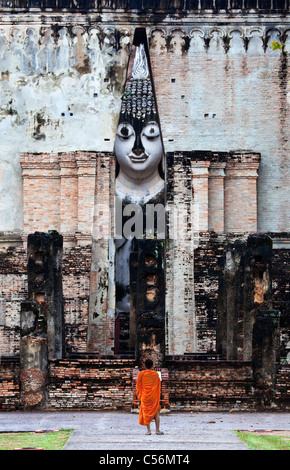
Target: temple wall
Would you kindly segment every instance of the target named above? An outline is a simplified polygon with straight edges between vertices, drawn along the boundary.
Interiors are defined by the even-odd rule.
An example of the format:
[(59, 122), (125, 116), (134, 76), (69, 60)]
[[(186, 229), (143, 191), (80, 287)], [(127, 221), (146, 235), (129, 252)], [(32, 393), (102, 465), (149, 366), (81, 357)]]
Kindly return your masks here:
[[(211, 362), (186, 360), (176, 357), (168, 360), (167, 377), (162, 376), (167, 381), (162, 383), (161, 403), (163, 407), (178, 411), (249, 411), (260, 410), (254, 386), (252, 370), (250, 363), (215, 360)], [(72, 360), (50, 361), (50, 370), (47, 402), (44, 409), (55, 410), (81, 409), (86, 410), (114, 410), (119, 409), (129, 411), (138, 405), (133, 387), (136, 380), (135, 374), (138, 369), (134, 368), (134, 361), (126, 359), (103, 360), (85, 359)], [(0, 365), (0, 410), (7, 410), (21, 409), (19, 378), (19, 363), (15, 361), (3, 360)], [(289, 411), (289, 367), (282, 365), (277, 375), (277, 387), (276, 394), (271, 410)]]
[[(226, 151), (243, 149), (261, 153), (258, 189), (258, 231), (288, 231), (290, 226), (288, 206), (289, 194), (289, 143), (287, 137), (289, 130), (289, 107), (287, 101), (289, 74), (288, 56), (289, 52), (288, 16), (282, 20), (272, 17), (261, 19), (240, 15), (229, 20), (225, 17), (224, 26), (217, 26), (213, 17), (187, 17), (184, 27), (179, 26), (177, 17), (174, 26), (168, 26), (168, 18), (164, 17), (157, 26), (146, 26), (165, 151), (196, 150)], [(24, 153), (50, 153), (76, 151), (112, 151), (119, 114), (130, 44), (132, 40), (133, 29), (128, 16), (122, 26), (116, 26), (111, 15), (107, 14), (99, 24), (94, 23), (86, 16), (72, 18), (69, 14), (55, 17), (46, 14), (41, 17), (37, 14), (12, 16), (7, 13), (1, 16), (0, 40), (2, 97), (1, 102), (1, 145), (0, 149), (1, 205), (1, 232), (21, 232), (24, 226), (20, 155)], [(285, 41), (284, 53), (272, 51), (270, 44), (276, 39)]]
[[(208, 238), (208, 233), (200, 236), (199, 244), (194, 251), (194, 258), (190, 258), (188, 262), (194, 264), (194, 310), (195, 320), (196, 350), (205, 353), (213, 353), (216, 349), (216, 337), (218, 306), (219, 260), (224, 256), (226, 244), (231, 241), (231, 237), (215, 236)], [(63, 289), (66, 344), (66, 354), (84, 353), (87, 349), (90, 285), (91, 251), (90, 247), (74, 247), (64, 249), (63, 258)], [(1, 356), (19, 356), (20, 305), (27, 297), (26, 253), (23, 249), (15, 248), (0, 255), (1, 259), (0, 279), (2, 284), (0, 300), (1, 310), (0, 322)], [(275, 249), (273, 255), (273, 279), (272, 283), (273, 297), (273, 308), (281, 311), (281, 327), (280, 338), (281, 342), (280, 355), (284, 363), (287, 359), (290, 341), (289, 330), (289, 311), (290, 307), (289, 294), (290, 290), (289, 279), (289, 250)], [(185, 318), (180, 310), (176, 299), (176, 310), (175, 318), (181, 322), (179, 329), (171, 325), (172, 317), (169, 322), (170, 331), (167, 330), (167, 340), (171, 346), (167, 345), (167, 354), (177, 354), (181, 350), (180, 343), (191, 339), (181, 335), (179, 330), (186, 327)], [(99, 336), (98, 345), (105, 351), (107, 338), (105, 334)], [(170, 309), (170, 287), (167, 287), (167, 309)], [(193, 298), (193, 292), (189, 288), (189, 295)], [(17, 263), (22, 260), (22, 265)]]
[[(146, 28), (153, 77), (167, 165), (165, 169), (167, 201), (178, 209), (180, 202), (185, 202), (187, 220), (181, 228), (186, 231), (188, 221), (193, 222), (191, 238), (169, 237), (166, 249), (166, 350), (172, 408), (196, 409), (200, 406), (218, 408), (218, 396), (222, 397), (222, 407), (235, 403), (241, 410), (244, 396), (248, 392), (247, 408), (252, 406), (252, 368), (244, 363), (236, 363), (237, 377), (231, 377), (234, 368), (232, 363), (200, 364), (194, 359), (184, 367), (175, 356), (181, 354), (215, 354), (217, 341), (219, 260), (224, 256), (227, 243), (255, 232), (267, 232), (273, 240), (273, 308), (281, 311), (280, 332), (280, 356), (283, 363), (277, 377), (277, 396), (290, 400), (286, 385), (289, 375), (289, 243), (290, 223), (289, 204), (290, 180), (289, 141), (289, 67), (290, 37), (289, 15), (261, 14), (237, 12), (216, 14), (202, 11), (188, 14), (149, 13), (148, 17), (126, 11), (96, 11), (77, 13), (55, 11), (9, 11), (10, 6), (18, 8), (18, 0), (9, 0), (0, 17), (0, 70), (1, 92), (0, 125), (0, 346), (0, 403), (5, 410), (19, 407), (19, 356), (21, 302), (27, 299), (27, 267), (26, 236), (35, 231), (57, 230), (63, 236), (64, 246), (62, 265), (66, 358), (59, 362), (50, 362), (49, 406), (59, 408), (72, 406), (97, 409), (122, 407), (129, 408), (132, 398), (132, 361), (115, 358), (105, 364), (96, 359), (73, 362), (72, 356), (92, 353), (111, 356), (114, 352), (114, 251), (107, 235), (112, 228), (103, 224), (103, 214), (113, 209), (114, 175), (113, 148), (119, 116), (129, 54), (135, 27)], [(273, 51), (270, 46), (275, 39), (285, 43), (283, 52)], [(92, 247), (92, 238), (97, 234), (101, 241)], [(178, 0), (166, 0), (166, 4), (179, 4)], [(103, 383), (107, 385), (105, 396), (101, 396)], [(111, 385), (118, 391), (114, 396)], [(100, 236), (103, 228), (107, 236)]]
[(272, 231), (288, 231), (290, 224), (288, 207), (289, 193), (289, 143), (286, 136), (289, 132), (289, 104), (287, 107), (287, 92), (289, 101), (289, 68), (288, 57), (290, 45), (289, 38), (286, 40), (285, 55), (279, 54), (271, 49), (270, 44), (279, 37), (280, 28), (233, 24), (225, 26), (210, 26), (206, 24), (200, 24), (193, 27), (181, 28), (152, 28), (150, 38), (150, 52), (164, 142), (167, 151), (201, 150), (224, 151), (246, 149), (261, 153), (261, 164), (259, 170), (258, 193), (258, 230), (263, 232)]
[[(42, 25), (39, 17), (35, 23), (25, 24), (11, 21), (7, 24), (0, 24), (1, 89), (1, 111), (0, 126), (2, 138), (0, 151), (1, 203), (0, 209), (1, 231), (21, 231), (25, 226), (23, 208), (20, 155), (27, 152), (52, 154), (56, 152), (77, 150), (112, 151), (120, 109), (120, 101), (126, 74), (131, 28), (118, 28), (114, 26), (86, 27), (71, 24), (60, 26), (55, 25), (53, 19), (49, 19), (48, 25)], [(55, 177), (53, 168), (48, 168), (46, 187), (38, 195), (43, 202), (54, 186), (50, 179)], [(56, 222), (51, 214), (50, 226), (56, 227)], [(65, 161), (62, 166), (65, 173)], [(52, 206), (52, 213), (56, 210)]]

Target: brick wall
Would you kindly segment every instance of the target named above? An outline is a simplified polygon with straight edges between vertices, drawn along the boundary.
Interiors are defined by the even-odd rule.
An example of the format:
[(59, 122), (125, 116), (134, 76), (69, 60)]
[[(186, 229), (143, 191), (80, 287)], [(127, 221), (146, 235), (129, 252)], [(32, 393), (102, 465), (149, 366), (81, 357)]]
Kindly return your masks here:
[(276, 390), (276, 402), (281, 404), (279, 405), (283, 407), (283, 404), (290, 409), (289, 405), (290, 393), (290, 385), (289, 387), (290, 379), (290, 369), (289, 365), (282, 365), (279, 370), (277, 375)]
[[(287, 92), (289, 92), (289, 64), (288, 55), (278, 54), (271, 50), (271, 43), (277, 38), (278, 30), (271, 29), (267, 24), (245, 25), (240, 17), (241, 24), (235, 23), (235, 28), (225, 23), (221, 26), (204, 23), (169, 27), (158, 25), (148, 31), (150, 43), (150, 55), (163, 137), (166, 152), (185, 150), (208, 150), (222, 152), (240, 149), (251, 149), (261, 154), (261, 162), (258, 184), (258, 230), (262, 232), (273, 231), (289, 231), (290, 221), (286, 211), (289, 183), (289, 142), (285, 137), (289, 132), (289, 106), (287, 106)], [(244, 181), (229, 179), (229, 173), (225, 185), (237, 195), (241, 184), (245, 190)], [(287, 36), (285, 50), (289, 54), (289, 35)], [(228, 206), (235, 202), (233, 194), (227, 201)], [(248, 183), (248, 192), (251, 193), (254, 181)], [(245, 207), (247, 196), (241, 203), (240, 208)], [(227, 225), (225, 230), (232, 230)], [(253, 225), (249, 223), (249, 231)]]
[(169, 373), (169, 388), (170, 406), (172, 410), (192, 410), (199, 411), (224, 409), (250, 409), (255, 407), (255, 398), (253, 386), (253, 380), (251, 364), (247, 363), (232, 362), (213, 360), (211, 362), (205, 361), (190, 361), (185, 358), (175, 359), (169, 359), (167, 364)]
[(194, 286), (195, 298), (196, 318), (197, 340), (197, 351), (204, 352), (216, 351), (216, 330), (217, 324), (218, 294), (219, 260), (224, 254), (224, 249), (223, 240), (217, 236), (213, 236), (208, 239), (201, 237), (199, 244), (194, 253), (194, 259), (195, 279)]
[(168, 153), (167, 186), (167, 197), (170, 204), (175, 196), (177, 205), (181, 203), (177, 196), (181, 197), (182, 192), (192, 188), (190, 215), (193, 225), (193, 230), (202, 232), (211, 231), (229, 233), (249, 233), (257, 231), (257, 185), (258, 171), (261, 157), (258, 153), (242, 151), (236, 152), (182, 151), (174, 153)]
[(261, 156), (257, 154), (255, 155), (248, 153), (237, 153), (231, 155), (227, 162), (225, 169), (224, 202), (224, 218), (225, 216), (224, 228), (225, 232), (232, 232), (249, 233), (257, 231), (257, 184), (258, 170)]
[[(167, 369), (163, 369), (162, 400), (162, 407), (175, 411), (184, 411), (252, 410), (257, 409), (257, 402), (254, 388), (252, 369), (250, 363), (235, 361), (221, 361), (214, 357), (207, 360), (192, 359), (184, 357), (167, 357)], [(126, 411), (139, 407), (135, 392), (136, 374), (135, 361), (131, 359), (106, 358), (92, 359), (70, 358), (70, 359), (50, 361), (46, 409), (52, 409), (115, 410), (120, 409)], [(0, 410), (15, 410), (21, 408), (19, 382), (19, 363), (11, 359), (5, 359), (0, 362)], [(278, 371), (274, 408), (284, 410), (290, 410), (289, 373), (289, 367), (283, 365)]]
[(22, 154), (20, 161), (22, 169), (24, 210), (24, 235), (38, 231), (56, 230), (62, 233), (64, 240), (64, 246), (71, 246), (78, 244), (84, 246), (91, 242), (95, 196), (96, 172), (96, 152), (77, 152), (50, 154)]
[(20, 304), (27, 296), (27, 275), (26, 271), (27, 255), (25, 251), (21, 248), (12, 248), (5, 251), (0, 251), (0, 356), (13, 356), (19, 354), (19, 346), (20, 334), (19, 330), (20, 324)]
[[(215, 351), (216, 343), (217, 309), (218, 303), (218, 260), (224, 253), (224, 248), (231, 237), (222, 235), (204, 233), (199, 236), (199, 244), (194, 251), (194, 283), (197, 350), (201, 352)], [(87, 350), (87, 338), (90, 284), (91, 246), (70, 248), (64, 249), (63, 260), (63, 285), (66, 345), (66, 352), (83, 352)], [(1, 290), (0, 295), (0, 319), (1, 355), (18, 355), (19, 348), (20, 303), (27, 298), (26, 262), (26, 252), (21, 248), (17, 247), (0, 253), (1, 262), (0, 269)], [(273, 308), (281, 311), (281, 358), (285, 360), (287, 353), (286, 346), (289, 341), (289, 249), (274, 249), (273, 262)], [(180, 322), (184, 318), (180, 312)], [(170, 291), (170, 285), (166, 289)], [(273, 239), (276, 234), (272, 234)]]
[(134, 365), (134, 360), (122, 359), (89, 359), (91, 360), (82, 359), (72, 360), (54, 361), (50, 361), (50, 378), (48, 390), (48, 408), (62, 408), (110, 410), (119, 409), (130, 411), (132, 404), (132, 368)]
[(286, 357), (289, 352), (290, 330), (290, 251), (282, 248), (274, 250), (273, 258), (273, 265), (272, 272), (273, 280), (272, 284), (273, 294), (273, 308), (279, 310), (281, 313), (280, 323), (281, 339), (281, 345), (280, 349), (281, 359), (285, 360)]
[[(167, 354), (179, 354), (215, 349), (215, 337), (218, 279), (218, 260), (223, 242), (227, 238), (257, 231), (257, 196), (256, 187), (257, 173), (261, 155), (247, 152), (235, 152), (181, 151), (167, 153), (167, 202), (169, 210), (169, 238), (167, 242), (166, 261), (166, 304), (167, 326)], [(212, 241), (219, 239), (215, 234), (211, 237), (208, 231), (209, 224), (214, 232), (225, 227), (224, 235), (220, 235), (219, 246)], [(210, 241), (206, 246), (204, 240)]]
[(91, 256), (91, 246), (85, 247), (76, 247), (64, 250), (63, 259), (63, 289), (64, 307), (65, 329), (65, 336), (66, 340), (65, 345), (66, 353), (86, 351), (87, 347), (88, 312), (89, 308), (90, 280)]
[[(65, 248), (63, 255), (63, 288), (66, 346), (66, 352), (86, 351), (87, 345), (88, 306), (89, 302), (91, 255), (91, 246), (83, 247)], [(22, 248), (12, 248), (8, 250), (0, 252), (0, 281), (1, 285), (0, 300), (0, 356), (14, 356), (19, 354), (20, 328), (20, 318), (21, 302), (27, 299), (27, 256), (26, 251)]]
[[(0, 46), (5, 83), (2, 96), (1, 118), (5, 120), (5, 130), (0, 143), (0, 173), (3, 177), (1, 183), (5, 189), (1, 192), (2, 204), (0, 208), (1, 218), (1, 230), (12, 232), (30, 227), (34, 230), (47, 230), (46, 222), (64, 234), (75, 231), (75, 205), (76, 177), (73, 166), (77, 166), (80, 185), (89, 185), (89, 169), (70, 161), (70, 153), (77, 151), (81, 161), (81, 149), (90, 153), (95, 150), (112, 152), (113, 148), (127, 66), (129, 45), (132, 40), (132, 25), (118, 26), (105, 22), (102, 28), (99, 21), (93, 26), (89, 18), (82, 14), (75, 24), (73, 16), (63, 23), (66, 15), (60, 15), (56, 21), (50, 14), (45, 26), (33, 14), (12, 16), (6, 11), (8, 22), (2, 18), (1, 27), (3, 38)], [(48, 156), (47, 166), (43, 161), (42, 173), (47, 175), (47, 180), (43, 181), (36, 168), (32, 168), (33, 161), (27, 162), (31, 166), (24, 169), (27, 180), (22, 188), (20, 160), (22, 154), (35, 153), (33, 158), (37, 164), (44, 154)], [(23, 210), (23, 189), (26, 196), (31, 195), (28, 201), (32, 203), (34, 195), (44, 204), (29, 217)], [(80, 230), (86, 230), (87, 203), (79, 213)], [(55, 196), (49, 211), (45, 205), (50, 194)], [(60, 161), (55, 158), (59, 152), (63, 152)], [(21, 93), (15, 92), (21, 82)], [(66, 198), (61, 197), (65, 191)]]
[(39, 155), (23, 155), (21, 159), (23, 183), (24, 215), (24, 231), (26, 234), (38, 231), (47, 231), (48, 229), (60, 231), (60, 185), (59, 166), (57, 157), (47, 154)]
[(13, 410), (19, 408), (20, 400), (19, 373), (19, 361), (10, 359), (3, 359), (2, 357), (0, 364), (0, 410)]
[[(235, 240), (238, 236), (228, 234), (227, 238), (225, 236), (211, 233), (208, 238), (208, 234), (201, 234), (199, 244), (194, 253), (194, 274), (195, 278), (194, 282), (196, 317), (196, 323), (198, 351), (203, 352), (216, 351), (216, 336), (218, 301), (218, 292), (219, 260), (225, 253), (225, 247), (228, 242)], [(288, 353), (287, 344), (290, 340), (289, 331), (290, 313), (289, 286), (289, 261), (290, 251), (286, 249), (274, 247), (273, 251), (272, 272), (272, 293), (273, 309), (281, 311), (280, 326), (280, 349), (281, 359), (284, 361)], [(269, 234), (275, 240), (281, 240), (278, 234)]]

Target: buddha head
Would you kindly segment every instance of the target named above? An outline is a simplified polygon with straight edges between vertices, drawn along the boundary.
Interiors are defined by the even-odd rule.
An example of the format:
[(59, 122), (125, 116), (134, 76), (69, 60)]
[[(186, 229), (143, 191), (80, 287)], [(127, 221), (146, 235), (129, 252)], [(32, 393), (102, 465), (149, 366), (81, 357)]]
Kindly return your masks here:
[(127, 81), (122, 101), (121, 114), (119, 124), (117, 129), (114, 152), (119, 165), (119, 175), (124, 182), (127, 179), (131, 184), (131, 188), (134, 183), (138, 186), (143, 183), (147, 185), (154, 181), (159, 181), (159, 186), (161, 177), (158, 168), (163, 156), (163, 147), (153, 91), (144, 47), (142, 44), (136, 47), (133, 66), (131, 73)]
[(115, 154), (122, 172), (132, 180), (136, 179), (136, 184), (141, 180), (145, 180), (158, 171), (158, 167), (163, 155), (163, 148), (160, 133), (159, 125), (156, 120), (151, 120), (143, 121), (135, 119), (134, 120), (121, 122), (118, 127), (116, 136), (115, 147)]

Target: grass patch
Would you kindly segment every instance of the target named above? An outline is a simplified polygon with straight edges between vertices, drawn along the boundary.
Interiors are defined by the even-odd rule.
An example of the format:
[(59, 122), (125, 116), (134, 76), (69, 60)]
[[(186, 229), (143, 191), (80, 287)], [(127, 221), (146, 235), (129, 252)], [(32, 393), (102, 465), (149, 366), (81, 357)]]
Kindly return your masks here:
[(236, 431), (236, 433), (241, 440), (248, 445), (250, 450), (290, 450), (290, 434), (289, 432), (284, 435), (278, 435), (267, 433), (263, 433), (259, 434), (258, 432), (240, 432)]
[(36, 448), (46, 450), (61, 450), (74, 430), (68, 429), (64, 430), (43, 432), (34, 432), (0, 433), (0, 450), (14, 450), (17, 448), (23, 449), (24, 448)]

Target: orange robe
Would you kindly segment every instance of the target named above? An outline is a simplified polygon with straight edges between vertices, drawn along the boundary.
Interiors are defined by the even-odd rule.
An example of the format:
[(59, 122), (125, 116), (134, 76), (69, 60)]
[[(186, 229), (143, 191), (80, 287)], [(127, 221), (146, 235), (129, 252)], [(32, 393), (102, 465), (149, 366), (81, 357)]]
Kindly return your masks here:
[(140, 410), (139, 415), (139, 424), (144, 425), (148, 425), (154, 418), (157, 412), (161, 410), (160, 401), (161, 386), (161, 382), (159, 376), (157, 372), (152, 370), (147, 369), (142, 371), (138, 374), (136, 386), (137, 392), (137, 397), (141, 402)]

